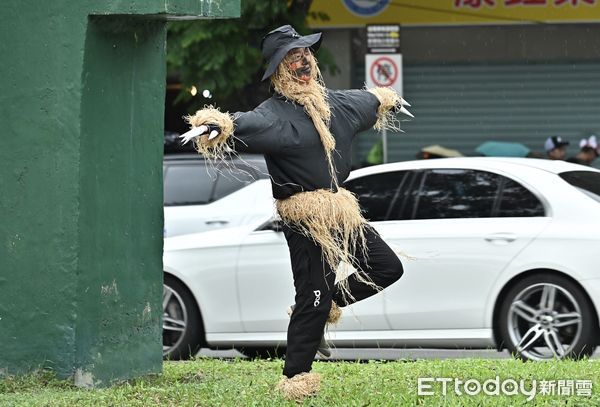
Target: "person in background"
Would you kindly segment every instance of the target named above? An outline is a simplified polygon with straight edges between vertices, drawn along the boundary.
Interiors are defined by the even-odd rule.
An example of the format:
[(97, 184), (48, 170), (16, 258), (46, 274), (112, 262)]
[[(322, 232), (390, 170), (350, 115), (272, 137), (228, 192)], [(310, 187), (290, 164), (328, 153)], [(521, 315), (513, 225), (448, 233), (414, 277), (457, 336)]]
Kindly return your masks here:
[(595, 159), (600, 155), (600, 148), (598, 144), (597, 137), (596, 135), (592, 135), (587, 138), (582, 139), (579, 144), (580, 150), (575, 156), (568, 159), (566, 161), (579, 164), (584, 165), (590, 166)]
[(566, 157), (566, 147), (569, 145), (569, 141), (563, 140), (560, 136), (553, 136), (548, 138), (545, 142), (544, 146), (546, 153), (548, 159), (555, 160), (564, 160)]

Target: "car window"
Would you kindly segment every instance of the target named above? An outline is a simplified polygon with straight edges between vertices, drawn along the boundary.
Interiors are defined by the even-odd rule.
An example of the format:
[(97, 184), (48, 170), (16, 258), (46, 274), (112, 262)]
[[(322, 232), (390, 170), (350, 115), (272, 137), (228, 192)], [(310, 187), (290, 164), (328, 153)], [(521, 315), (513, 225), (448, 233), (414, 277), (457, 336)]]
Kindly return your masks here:
[(414, 198), (418, 190), (423, 172), (414, 170), (412, 171), (407, 171), (407, 174), (402, 183), (398, 197), (394, 202), (389, 213), (388, 220), (411, 220), (414, 212)]
[(370, 175), (354, 179), (345, 183), (345, 188), (357, 195), (359, 202), (364, 213), (365, 218), (370, 221), (382, 221), (387, 219), (391, 205), (399, 198), (401, 184), (406, 174), (406, 171), (397, 171)]
[(217, 177), (215, 170), (202, 164), (196, 165), (175, 165), (169, 166), (166, 172), (164, 183), (164, 205), (168, 206), (179, 205), (206, 204), (210, 201), (214, 183)]
[(237, 166), (236, 170), (229, 167), (223, 167), (219, 168), (219, 172), (214, 191), (212, 200), (215, 201), (220, 199), (234, 192), (255, 181), (255, 177), (251, 171), (252, 169), (241, 166)]
[(591, 171), (570, 171), (568, 172), (564, 172), (559, 174), (560, 177), (571, 185), (577, 188), (589, 196), (598, 201), (600, 201), (600, 173)]
[(426, 171), (421, 181), (420, 187), (413, 197), (414, 201), (414, 219), (465, 218), (492, 217), (494, 205), (500, 187), (500, 176), (489, 172), (463, 169), (436, 169)]
[(513, 180), (503, 177), (503, 184), (501, 190), (501, 195), (498, 209), (494, 216), (503, 217), (524, 217), (545, 216), (545, 211), (542, 202), (530, 191), (527, 188)]

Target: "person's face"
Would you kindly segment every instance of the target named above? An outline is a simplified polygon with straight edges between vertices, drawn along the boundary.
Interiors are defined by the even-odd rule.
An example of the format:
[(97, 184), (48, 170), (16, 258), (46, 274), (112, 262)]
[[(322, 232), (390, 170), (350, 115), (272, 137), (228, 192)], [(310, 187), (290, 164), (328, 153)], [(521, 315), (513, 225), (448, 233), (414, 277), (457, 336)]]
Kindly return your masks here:
[(308, 48), (296, 48), (289, 51), (286, 58), (288, 66), (293, 75), (298, 81), (303, 83), (307, 83), (311, 80), (312, 76), (311, 62), (312, 54)]
[(557, 160), (563, 160), (566, 158), (566, 154), (567, 150), (566, 151), (566, 146), (563, 146), (553, 149), (548, 152), (548, 156), (550, 159)]
[(597, 150), (591, 149), (584, 149), (586, 150), (582, 150), (580, 154), (582, 155), (584, 160), (590, 163), (591, 163), (598, 157), (598, 153)]

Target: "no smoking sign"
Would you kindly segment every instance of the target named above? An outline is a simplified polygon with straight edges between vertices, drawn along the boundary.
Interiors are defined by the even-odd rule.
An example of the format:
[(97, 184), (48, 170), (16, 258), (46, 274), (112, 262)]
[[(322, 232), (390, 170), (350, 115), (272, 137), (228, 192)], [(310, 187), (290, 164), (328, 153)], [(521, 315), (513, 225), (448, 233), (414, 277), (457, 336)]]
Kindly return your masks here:
[(401, 54), (366, 54), (366, 84), (367, 88), (374, 87), (392, 87), (402, 96), (402, 58)]

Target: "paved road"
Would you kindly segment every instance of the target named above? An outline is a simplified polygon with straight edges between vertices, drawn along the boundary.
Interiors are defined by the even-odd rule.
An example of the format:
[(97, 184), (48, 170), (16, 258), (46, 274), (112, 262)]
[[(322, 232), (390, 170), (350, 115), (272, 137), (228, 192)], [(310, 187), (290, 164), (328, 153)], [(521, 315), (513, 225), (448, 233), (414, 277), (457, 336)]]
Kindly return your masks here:
[[(498, 352), (494, 350), (457, 350), (435, 349), (332, 349), (332, 360), (390, 360), (407, 359), (411, 360), (422, 359), (456, 359), (471, 358), (494, 359), (507, 359), (511, 357), (508, 352)], [(214, 351), (202, 349), (199, 355), (221, 358), (245, 357), (242, 354), (234, 350), (224, 351)], [(600, 350), (597, 350), (592, 358), (595, 359), (600, 359)]]

